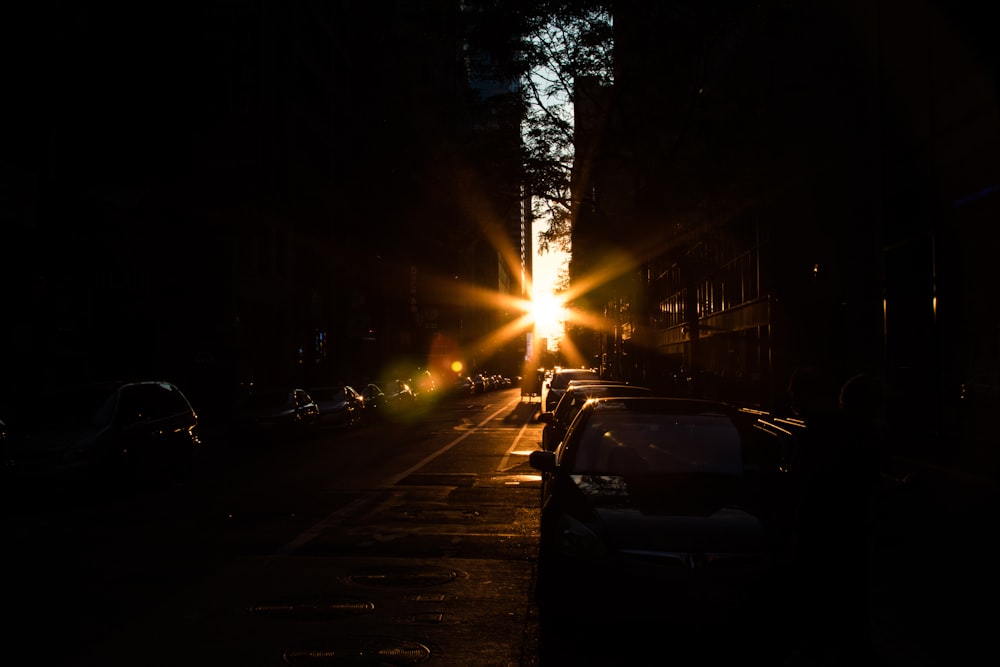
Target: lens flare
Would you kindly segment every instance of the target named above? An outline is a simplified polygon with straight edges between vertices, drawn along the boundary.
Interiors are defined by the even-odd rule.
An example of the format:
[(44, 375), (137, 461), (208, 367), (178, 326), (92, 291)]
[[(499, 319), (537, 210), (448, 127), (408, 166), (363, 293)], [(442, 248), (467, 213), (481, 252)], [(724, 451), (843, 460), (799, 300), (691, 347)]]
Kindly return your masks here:
[(539, 336), (548, 337), (555, 335), (561, 328), (566, 316), (564, 303), (561, 298), (554, 294), (545, 292), (535, 295), (530, 304), (530, 315), (534, 322), (535, 328)]

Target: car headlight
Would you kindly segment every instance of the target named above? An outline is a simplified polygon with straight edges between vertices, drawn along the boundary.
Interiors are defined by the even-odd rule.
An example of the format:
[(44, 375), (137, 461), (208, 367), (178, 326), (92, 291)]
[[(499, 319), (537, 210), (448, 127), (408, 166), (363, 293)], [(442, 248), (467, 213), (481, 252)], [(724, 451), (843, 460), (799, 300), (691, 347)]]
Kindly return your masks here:
[(559, 553), (565, 556), (582, 560), (595, 561), (604, 561), (608, 556), (608, 550), (602, 539), (582, 522), (569, 515), (564, 514), (558, 518), (555, 535), (556, 539), (556, 547)]

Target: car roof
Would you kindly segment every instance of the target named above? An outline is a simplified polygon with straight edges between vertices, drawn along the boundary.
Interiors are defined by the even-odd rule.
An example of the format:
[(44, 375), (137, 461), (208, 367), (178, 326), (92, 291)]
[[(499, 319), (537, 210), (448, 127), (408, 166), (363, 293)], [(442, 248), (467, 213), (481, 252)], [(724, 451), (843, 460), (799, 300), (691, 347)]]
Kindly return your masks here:
[(582, 384), (567, 388), (566, 393), (597, 395), (601, 394), (625, 396), (628, 395), (655, 396), (654, 390), (648, 387), (636, 385), (596, 385)]
[(625, 409), (655, 413), (678, 414), (702, 414), (708, 412), (719, 412), (727, 414), (734, 414), (738, 411), (731, 404), (721, 401), (706, 399), (660, 396), (621, 396), (619, 397), (596, 397), (591, 402), (595, 409)]
[(569, 380), (569, 384), (583, 384), (620, 385), (629, 385), (627, 381), (622, 380), (602, 379), (590, 377), (586, 377), (582, 378)]
[(617, 381), (606, 381), (581, 379), (579, 380), (571, 380), (567, 386), (567, 390), (573, 389), (578, 390), (583, 388), (602, 387), (612, 388), (619, 387), (630, 387), (647, 388), (640, 385), (632, 385), (625, 382)]
[(599, 374), (597, 370), (592, 368), (560, 368), (553, 373), (553, 376), (560, 375), (577, 375), (590, 376)]

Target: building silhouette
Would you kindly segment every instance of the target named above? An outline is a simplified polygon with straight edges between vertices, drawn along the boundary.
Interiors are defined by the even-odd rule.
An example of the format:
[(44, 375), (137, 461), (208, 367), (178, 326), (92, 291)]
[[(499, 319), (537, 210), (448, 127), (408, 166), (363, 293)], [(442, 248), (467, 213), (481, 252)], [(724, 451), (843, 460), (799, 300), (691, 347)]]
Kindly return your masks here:
[(989, 266), (1000, 247), (985, 231), (998, 212), (996, 156), (999, 139), (996, 48), (983, 29), (989, 11), (924, 3), (660, 3), (620, 2), (614, 13), (616, 69), (613, 86), (586, 78), (576, 82), (576, 152), (571, 283), (599, 274), (603, 279), (576, 304), (603, 317), (601, 330), (573, 328), (574, 343), (605, 372), (679, 393), (693, 393), (776, 409), (785, 408), (787, 380), (798, 365), (822, 365), (843, 380), (862, 369), (879, 373), (887, 382), (891, 413), (911, 451), (937, 448), (941, 431), (985, 438), (985, 416), (998, 399), (998, 309)]
[[(442, 286), (453, 280), (520, 297), (525, 283), (522, 212), (518, 124), (508, 97), (517, 90), (480, 64), (507, 57), (470, 41), (478, 4), (444, 0), (415, 3), (315, 3), (248, 0), (190, 5), (66, 3), (54, 8), (14, 7), (3, 10), (6, 25), (16, 28), (4, 70), (12, 121), (3, 131), (0, 177), (3, 193), (4, 390), (109, 376), (158, 376), (178, 380), (206, 412), (243, 385), (354, 383), (427, 366), (432, 341), (446, 333), (457, 356), (505, 317), (453, 296)], [(502, 348), (480, 362), (491, 365), (519, 350)]]

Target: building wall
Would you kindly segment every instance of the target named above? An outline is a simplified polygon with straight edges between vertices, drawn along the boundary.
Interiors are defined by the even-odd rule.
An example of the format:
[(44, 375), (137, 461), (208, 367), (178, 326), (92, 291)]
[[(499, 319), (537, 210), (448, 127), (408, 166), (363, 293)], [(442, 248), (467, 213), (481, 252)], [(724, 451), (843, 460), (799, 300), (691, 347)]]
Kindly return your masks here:
[[(619, 64), (610, 115), (596, 107), (577, 109), (590, 121), (588, 145), (578, 152), (581, 193), (601, 192), (605, 218), (600, 223), (587, 196), (579, 197), (574, 240), (575, 278), (614, 255), (645, 271), (648, 307), (632, 323), (646, 344), (643, 378), (673, 387), (780, 407), (789, 374), (799, 365), (820, 364), (842, 379), (863, 369), (879, 372), (888, 382), (891, 410), (898, 423), (935, 431), (954, 427), (971, 402), (956, 399), (975, 374), (979, 393), (995, 398), (998, 339), (996, 291), (988, 288), (988, 259), (996, 254), (996, 241), (981, 230), (996, 208), (996, 83), (997, 51), (976, 27), (986, 17), (973, 8), (887, 1), (876, 3), (737, 3), (721, 14), (698, 3), (648, 6), (644, 3), (620, 3), (616, 17), (616, 54)], [(609, 281), (595, 308), (642, 299)], [(738, 257), (746, 263), (742, 273), (731, 271)], [(578, 106), (594, 98), (579, 95)]]
[[(172, 374), (205, 396), (218, 396), (250, 378), (262, 383), (314, 382), (376, 374), (396, 358), (426, 358), (434, 329), (426, 327), (435, 305), (422, 301), (411, 311), (411, 266), (422, 276), (452, 274), (451, 259), (462, 250), (452, 231), (462, 227), (481, 240), (478, 214), (509, 216), (503, 227), (515, 248), (520, 197), (516, 143), (498, 134), (470, 154), (465, 148), (477, 116), (462, 48), (461, 3), (446, 0), (414, 4), (243, 2), (204, 2), (181, 11), (147, 4), (66, 3), (57, 13), (22, 7), (2, 10), (24, 38), (11, 44), (4, 71), (19, 122), (2, 129), (4, 187), (32, 183), (35, 191), (23, 200), (33, 211), (1, 245), (18, 243), (32, 270), (5, 269), (5, 295), (21, 328), (4, 339), (5, 385), (116, 374)], [(505, 184), (490, 190), (507, 208), (463, 200), (465, 182)], [(490, 156), (505, 165), (503, 172), (484, 168)]]

